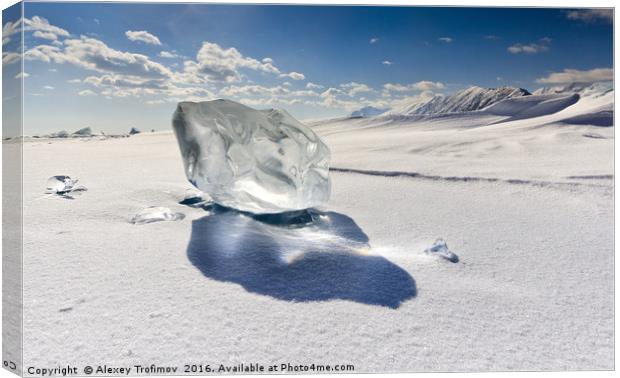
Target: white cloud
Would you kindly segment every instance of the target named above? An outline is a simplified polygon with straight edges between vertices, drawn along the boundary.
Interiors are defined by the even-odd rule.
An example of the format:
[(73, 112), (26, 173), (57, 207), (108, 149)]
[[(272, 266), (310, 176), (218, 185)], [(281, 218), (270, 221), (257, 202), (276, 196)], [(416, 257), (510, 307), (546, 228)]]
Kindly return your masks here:
[(78, 95), (83, 96), (93, 96), (97, 94), (93, 91), (88, 89), (85, 90), (81, 90), (83, 91), (78, 92)]
[(18, 20), (14, 22), (8, 22), (3, 25), (2, 34), (2, 44), (3, 46), (7, 44), (7, 43), (11, 41), (11, 37), (16, 34), (21, 32), (21, 28), (22, 22), (21, 20)]
[(28, 73), (23, 72), (19, 72), (15, 77), (15, 79), (17, 79), (26, 78), (30, 76)]
[(483, 38), (487, 40), (498, 40), (502, 38), (496, 35), (484, 35)]
[(449, 43), (453, 42), (453, 38), (449, 37), (441, 37), (437, 39), (441, 42), (448, 43)]
[(309, 81), (306, 85), (306, 88), (309, 89), (321, 89), (325, 87), (322, 85), (317, 84), (310, 82)]
[(158, 79), (145, 79), (127, 76), (117, 75), (104, 75), (99, 77), (95, 76), (90, 76), (84, 79), (83, 82), (98, 87), (132, 88), (155, 89), (164, 89), (168, 88), (168, 84), (164, 80)]
[(378, 42), (379, 42), (379, 38), (375, 37), (374, 37), (370, 39), (369, 42), (370, 44), (374, 44)]
[(161, 51), (159, 54), (159, 57), (166, 58), (179, 58), (180, 56), (174, 52), (165, 51)]
[(5, 66), (15, 63), (21, 60), (21, 56), (19, 53), (11, 52), (3, 52), (2, 55), (2, 65)]
[(43, 87), (44, 89), (49, 90), (54, 90), (55, 88), (53, 86), (47, 85)]
[(291, 73), (284, 74), (280, 74), (279, 77), (282, 78), (288, 77), (294, 80), (303, 80), (305, 79), (305, 75), (301, 73), (295, 72), (289, 72)]
[(599, 21), (606, 23), (613, 23), (613, 9), (609, 8), (605, 9), (587, 9), (570, 11), (565, 14), (568, 19), (582, 21), (582, 22), (591, 23)]
[(368, 85), (360, 83), (355, 82), (351, 82), (349, 83), (342, 84), (341, 83), (340, 88), (342, 88), (346, 91), (349, 96), (353, 97), (360, 93), (371, 92), (372, 90)]
[[(24, 18), (23, 22), (25, 26), (24, 29), (26, 31), (32, 31), (39, 32), (39, 36), (44, 36), (40, 38), (52, 39), (56, 39), (59, 37), (69, 37), (70, 35), (68, 31), (59, 27), (50, 24), (48, 20), (44, 18), (38, 16), (34, 16), (30, 19)], [(51, 33), (57, 37), (55, 38), (50, 38)]]
[(566, 69), (561, 72), (552, 73), (546, 77), (537, 79), (537, 83), (552, 84), (581, 83), (585, 83), (605, 81), (609, 81), (613, 80), (613, 68), (594, 68), (596, 69), (586, 70)]
[(271, 59), (262, 62), (250, 57), (246, 57), (234, 48), (225, 49), (215, 43), (204, 41), (196, 57), (196, 61), (184, 61), (184, 72), (177, 79), (197, 83), (209, 81), (220, 82), (233, 82), (238, 81), (242, 78), (239, 69), (243, 68), (263, 72), (275, 74), (279, 74), (280, 70), (274, 66)]
[(333, 87), (331, 87), (329, 88), (320, 94), (320, 97), (326, 98), (333, 97), (337, 96), (337, 95), (345, 93), (341, 90)]
[(442, 89), (446, 86), (443, 83), (423, 80), (415, 83), (408, 84), (390, 83), (384, 84), (383, 88), (387, 91), (392, 92), (398, 92), (421, 91), (430, 91)]
[(386, 60), (382, 61), (383, 66), (384, 65), (388, 65), (387, 66), (393, 65), (393, 62), (392, 62), (388, 60)]
[(318, 97), (319, 95), (320, 94), (312, 90), (298, 90), (296, 91), (292, 91), (291, 94), (292, 96), (305, 97)]
[(38, 45), (25, 52), (24, 56), (25, 60), (38, 60), (46, 62), (63, 63), (69, 63), (87, 69), (100, 72), (150, 78), (166, 78), (172, 76), (172, 72), (166, 67), (159, 63), (152, 61), (145, 55), (119, 51), (111, 48), (101, 41), (83, 36), (79, 39), (65, 39), (63, 48), (49, 45)]
[(540, 42), (540, 43), (548, 45), (549, 44), (552, 42), (552, 38), (548, 37), (544, 37), (539, 40)]
[(288, 95), (290, 92), (290, 90), (281, 86), (271, 87), (267, 87), (259, 85), (248, 85), (244, 86), (230, 86), (226, 87), (219, 91), (219, 94), (226, 96), (269, 96)]
[(57, 40), (57, 38), (58, 38), (56, 34), (49, 32), (35, 31), (33, 34), (34, 37), (50, 40)]
[[(24, 59), (59, 64), (69, 64), (92, 72), (90, 76), (83, 79), (77, 78), (67, 81), (72, 84), (82, 84), (91, 85), (91, 89), (84, 89), (77, 93), (82, 96), (90, 96), (97, 95), (107, 99), (115, 97), (138, 97), (142, 102), (151, 104), (184, 101), (199, 101), (216, 98), (213, 93), (221, 83), (229, 83), (227, 87), (220, 89), (218, 96), (231, 96), (242, 99), (248, 96), (253, 102), (288, 104), (310, 104), (319, 100), (319, 94), (312, 89), (322, 88), (319, 84), (308, 83), (305, 90), (293, 90), (292, 80), (305, 80), (305, 74), (293, 71), (284, 74), (276, 67), (272, 58), (266, 57), (259, 60), (249, 56), (245, 56), (235, 48), (223, 48), (217, 44), (206, 41), (202, 44), (194, 59), (187, 59), (173, 50), (158, 52), (160, 58), (185, 58), (181, 69), (173, 69), (179, 63), (165, 64), (155, 62), (148, 56), (127, 51), (116, 50), (97, 38), (84, 36), (78, 38), (38, 17), (34, 17), (27, 25), (41, 38), (48, 38), (50, 42), (33, 45), (24, 54)], [(270, 87), (254, 84), (245, 70), (275, 75), (277, 77), (292, 79), (279, 86)], [(127, 31), (127, 37), (131, 40), (155, 44), (161, 44), (158, 38), (150, 33), (137, 31)], [(19, 61), (19, 54), (4, 53), (3, 63)], [(363, 88), (351, 87), (346, 90), (355, 93)], [(233, 82), (244, 84), (233, 86)]]
[(152, 34), (146, 31), (132, 31), (130, 30), (125, 32), (125, 34), (130, 41), (138, 42), (142, 42), (148, 44), (157, 45), (161, 45), (159, 38)]
[(547, 51), (549, 50), (549, 46), (552, 40), (548, 37), (543, 37), (536, 43), (529, 43), (527, 44), (517, 43), (511, 46), (507, 49), (510, 53), (515, 54), (523, 53), (528, 54), (534, 54)]

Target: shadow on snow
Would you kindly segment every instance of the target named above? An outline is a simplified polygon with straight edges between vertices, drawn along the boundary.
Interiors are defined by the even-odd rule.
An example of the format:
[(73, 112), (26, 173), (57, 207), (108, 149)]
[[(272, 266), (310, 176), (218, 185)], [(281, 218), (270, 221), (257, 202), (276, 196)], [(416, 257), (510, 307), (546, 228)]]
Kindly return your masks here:
[(322, 301), (334, 299), (349, 300), (366, 304), (398, 308), (403, 301), (416, 296), (415, 280), (404, 270), (382, 257), (371, 255), (368, 237), (349, 216), (337, 213), (312, 210), (281, 215), (254, 216), (217, 206), (211, 206), (211, 215), (193, 221), (191, 238), (187, 251), (189, 260), (207, 277), (221, 281), (238, 283), (248, 291), (288, 301)]

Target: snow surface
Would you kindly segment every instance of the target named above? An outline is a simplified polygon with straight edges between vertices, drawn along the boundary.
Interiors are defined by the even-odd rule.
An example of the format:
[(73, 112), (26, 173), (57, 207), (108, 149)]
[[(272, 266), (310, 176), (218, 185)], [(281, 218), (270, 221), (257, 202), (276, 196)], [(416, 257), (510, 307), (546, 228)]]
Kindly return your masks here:
[[(283, 228), (268, 219), (261, 220), (220, 209), (185, 206), (188, 188), (173, 133), (150, 133), (119, 139), (82, 138), (26, 141), (24, 148), (24, 332), (24, 356), (26, 365), (89, 364), (100, 362), (108, 365), (260, 362), (264, 364), (289, 363), (354, 364), (357, 372), (389, 371), (613, 369), (613, 128), (587, 125), (613, 106), (613, 93), (579, 98), (576, 103), (550, 106), (530, 118), (481, 111), (434, 117), (383, 116), (367, 119), (344, 119), (312, 125), (332, 149), (332, 200), (317, 212), (321, 219), (314, 227)], [(44, 195), (43, 190), (47, 177), (63, 174), (78, 178), (90, 190), (74, 200)], [(184, 220), (135, 226), (128, 223), (133, 215), (147, 206), (164, 206), (186, 215)], [(438, 238), (443, 238), (460, 260), (454, 263), (423, 253)]]

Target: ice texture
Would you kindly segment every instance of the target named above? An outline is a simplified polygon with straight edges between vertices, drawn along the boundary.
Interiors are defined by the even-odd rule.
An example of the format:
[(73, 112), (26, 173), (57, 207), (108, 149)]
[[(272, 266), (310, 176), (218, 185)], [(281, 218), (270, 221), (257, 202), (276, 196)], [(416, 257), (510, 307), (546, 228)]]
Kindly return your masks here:
[(173, 117), (173, 127), (179, 144), (187, 178), (196, 187), (210, 196), (219, 205), (257, 214), (276, 213), (305, 209), (320, 205), (328, 201), (330, 196), (330, 182), (329, 173), (330, 151), (326, 144), (309, 128), (300, 123), (285, 111), (274, 109), (259, 111), (229, 100), (217, 100), (199, 103), (187, 102), (179, 103)]
[(63, 194), (78, 190), (80, 191), (84, 191), (87, 189), (82, 186), (76, 186), (78, 179), (72, 179), (71, 177), (63, 175), (51, 176), (47, 181), (46, 188), (46, 193), (51, 194)]
[(142, 210), (138, 213), (131, 219), (131, 223), (140, 225), (150, 223), (162, 221), (175, 221), (184, 219), (185, 215), (182, 213), (173, 212), (171, 209), (164, 207), (149, 207)]
[(438, 237), (433, 245), (423, 251), (427, 254), (440, 257), (455, 263), (459, 261), (458, 256), (449, 249), (444, 239)]

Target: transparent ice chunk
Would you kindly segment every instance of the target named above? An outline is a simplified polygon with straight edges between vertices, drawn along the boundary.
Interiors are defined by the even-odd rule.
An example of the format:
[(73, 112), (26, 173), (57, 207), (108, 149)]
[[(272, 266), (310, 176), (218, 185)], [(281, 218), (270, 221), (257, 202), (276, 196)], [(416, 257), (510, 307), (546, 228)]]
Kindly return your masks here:
[(51, 176), (47, 181), (46, 188), (46, 193), (51, 194), (64, 194), (77, 191), (86, 191), (86, 188), (83, 186), (77, 186), (78, 179), (72, 179), (71, 177), (63, 175)]
[(433, 245), (423, 251), (427, 254), (440, 257), (455, 263), (459, 261), (459, 259), (457, 255), (451, 251), (449, 249), (444, 239), (438, 237)]
[(272, 110), (259, 111), (229, 100), (216, 100), (207, 102), (185, 102), (179, 103), (173, 117), (173, 128), (179, 144), (187, 178), (196, 187), (210, 196), (215, 203), (238, 210), (260, 214), (300, 210), (320, 205), (328, 201), (330, 194), (330, 182), (329, 173), (330, 151), (326, 144), (310, 129), (282, 110)]
[(174, 212), (170, 209), (165, 207), (149, 207), (144, 209), (139, 212), (131, 219), (131, 223), (140, 225), (150, 223), (162, 221), (175, 221), (184, 219), (185, 215), (182, 213)]

